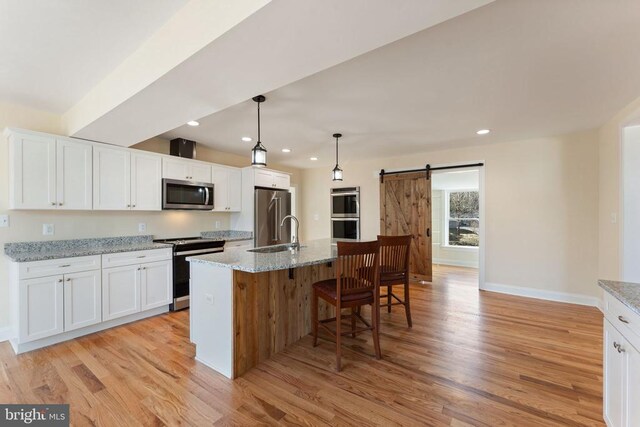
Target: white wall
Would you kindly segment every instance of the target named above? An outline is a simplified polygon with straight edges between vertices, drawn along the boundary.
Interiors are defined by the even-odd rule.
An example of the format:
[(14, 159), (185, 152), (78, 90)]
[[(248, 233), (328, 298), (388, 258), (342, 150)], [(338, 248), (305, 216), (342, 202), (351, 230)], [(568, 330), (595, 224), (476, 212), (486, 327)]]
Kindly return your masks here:
[(432, 188), (432, 255), (434, 264), (439, 264), (474, 268), (478, 268), (479, 264), (479, 247), (461, 247), (445, 245), (445, 239), (446, 197), (447, 191), (460, 191), (473, 190), (478, 191), (479, 187), (479, 175), (477, 170), (469, 171), (453, 171), (441, 173), (433, 173), (431, 182)]
[(623, 139), (623, 211), (623, 269), (622, 280), (640, 283), (640, 185), (640, 125), (624, 128)]
[[(379, 169), (419, 168), (428, 163), (434, 165), (440, 164), (485, 161), (485, 244), (486, 282), (548, 291), (600, 297), (597, 285), (598, 239), (598, 143), (596, 131), (575, 134), (448, 150), (419, 153), (404, 156), (367, 160), (345, 159), (340, 163), (345, 172), (343, 186), (361, 186), (362, 232), (364, 238), (374, 238), (379, 230)], [(330, 167), (303, 170), (304, 187), (302, 224), (306, 239), (329, 237), (329, 211)]]

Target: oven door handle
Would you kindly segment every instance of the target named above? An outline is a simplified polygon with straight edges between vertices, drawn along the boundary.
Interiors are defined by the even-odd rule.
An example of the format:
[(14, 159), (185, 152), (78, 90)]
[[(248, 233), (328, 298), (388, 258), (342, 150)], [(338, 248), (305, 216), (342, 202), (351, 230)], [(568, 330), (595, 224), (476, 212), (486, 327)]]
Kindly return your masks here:
[(206, 254), (219, 253), (224, 251), (224, 249), (201, 249), (197, 250), (193, 250), (189, 251), (177, 252), (174, 254), (177, 256), (191, 255), (202, 254)]

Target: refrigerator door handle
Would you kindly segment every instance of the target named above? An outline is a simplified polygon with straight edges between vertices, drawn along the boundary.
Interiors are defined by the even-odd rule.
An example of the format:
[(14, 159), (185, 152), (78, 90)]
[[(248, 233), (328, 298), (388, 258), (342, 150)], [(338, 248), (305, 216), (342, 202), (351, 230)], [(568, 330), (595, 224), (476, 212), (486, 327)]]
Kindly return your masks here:
[(281, 229), (280, 225), (281, 215), (281, 198), (279, 197), (275, 199), (276, 201), (276, 238), (278, 242), (279, 243), (283, 243), (279, 240), (281, 240)]

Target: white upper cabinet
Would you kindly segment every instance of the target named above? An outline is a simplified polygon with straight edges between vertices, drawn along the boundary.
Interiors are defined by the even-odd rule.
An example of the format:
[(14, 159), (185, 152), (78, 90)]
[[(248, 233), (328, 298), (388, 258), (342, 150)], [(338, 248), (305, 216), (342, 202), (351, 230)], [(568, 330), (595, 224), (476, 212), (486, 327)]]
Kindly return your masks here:
[(254, 184), (256, 187), (260, 187), (280, 189), (284, 189), (288, 190), (290, 187), (290, 176), (287, 174), (275, 171), (264, 169), (255, 169), (254, 176)]
[(9, 135), (10, 169), (10, 209), (73, 209), (90, 210), (92, 206), (92, 144), (83, 142), (78, 142), (46, 135), (24, 134), (15, 132)]
[(85, 143), (66, 140), (57, 140), (57, 152), (56, 169), (57, 173), (56, 186), (57, 203), (59, 208), (79, 210), (88, 210), (92, 209), (92, 151), (93, 147), (89, 144)]
[(241, 210), (241, 195), (242, 187), (241, 183), (242, 177), (241, 169), (214, 165), (212, 169), (212, 182), (214, 185), (214, 211), (227, 212), (236, 212)]
[(93, 153), (93, 208), (99, 210), (129, 210), (131, 207), (130, 195), (131, 181), (131, 175), (130, 162), (131, 154), (129, 150), (99, 146), (95, 146)]
[(161, 174), (162, 162), (161, 157), (152, 153), (143, 153), (133, 150), (96, 146), (94, 150), (94, 159), (93, 174), (94, 178), (93, 195), (93, 205), (95, 210), (143, 210), (148, 211), (161, 210)]
[(177, 158), (164, 158), (162, 162), (162, 177), (169, 179), (183, 180), (207, 183), (211, 183), (211, 174), (212, 170), (210, 165), (205, 164), (189, 160)]
[(161, 157), (151, 154), (144, 154), (135, 152), (131, 154), (131, 209), (136, 210), (144, 210), (148, 211), (157, 210), (161, 210), (161, 190), (162, 168), (162, 161)]

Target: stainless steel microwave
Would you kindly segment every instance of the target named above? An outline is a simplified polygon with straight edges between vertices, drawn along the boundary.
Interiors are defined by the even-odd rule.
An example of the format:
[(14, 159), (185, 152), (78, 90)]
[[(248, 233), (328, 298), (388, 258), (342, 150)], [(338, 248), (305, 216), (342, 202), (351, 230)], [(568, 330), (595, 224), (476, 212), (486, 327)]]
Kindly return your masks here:
[(212, 210), (214, 207), (214, 184), (170, 179), (162, 179), (162, 209), (167, 210), (175, 209), (182, 210)]

